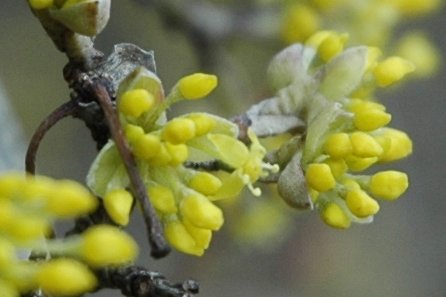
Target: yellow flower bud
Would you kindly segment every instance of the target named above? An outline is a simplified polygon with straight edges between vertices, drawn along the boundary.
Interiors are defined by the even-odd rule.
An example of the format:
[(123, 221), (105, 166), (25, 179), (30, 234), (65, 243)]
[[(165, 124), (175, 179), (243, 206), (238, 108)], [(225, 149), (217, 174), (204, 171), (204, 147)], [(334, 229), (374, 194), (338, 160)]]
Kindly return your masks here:
[(22, 178), (23, 185), (19, 188), (18, 188), (14, 198), (26, 200), (25, 204), (26, 203), (38, 203), (42, 205), (48, 203), (48, 199), (55, 195), (53, 194), (58, 191), (58, 182), (50, 178), (42, 176), (27, 176)]
[(149, 161), (150, 165), (157, 166), (163, 166), (167, 165), (172, 161), (172, 157), (168, 150), (165, 142), (162, 142), (160, 148), (160, 149), (157, 154), (156, 157), (150, 159)]
[(348, 34), (341, 34), (333, 33), (326, 37), (321, 43), (318, 48), (318, 52), (320, 56), (323, 61), (327, 62), (330, 60), (335, 56), (342, 52), (344, 48), (344, 46), (348, 39)]
[(385, 171), (379, 172), (373, 175), (370, 180), (369, 185), (369, 189), (372, 194), (377, 197), (388, 200), (394, 200), (398, 198), (407, 190), (409, 183), (407, 174), (397, 171), (391, 171)]
[(196, 128), (194, 123), (192, 120), (185, 118), (174, 118), (165, 125), (162, 132), (162, 138), (167, 141), (173, 144), (177, 144), (184, 143), (189, 140), (196, 136)]
[(347, 157), (346, 158), (345, 160), (349, 169), (354, 172), (359, 172), (365, 170), (378, 161), (378, 157), (371, 157), (365, 158), (357, 157), (352, 155)]
[(130, 213), (133, 203), (133, 196), (127, 191), (123, 189), (117, 189), (107, 193), (104, 198), (104, 206), (108, 214), (113, 221), (118, 224), (124, 226), (128, 224), (129, 220)]
[(375, 68), (373, 72), (377, 82), (378, 86), (383, 87), (387, 86), (399, 81), (406, 75), (416, 70), (414, 64), (409, 61), (399, 57), (394, 56), (387, 59), (379, 63)]
[(36, 276), (37, 282), (45, 294), (59, 296), (78, 296), (94, 289), (97, 285), (97, 281), (93, 273), (83, 264), (77, 261), (70, 259), (58, 258), (42, 264), (40, 266)]
[(367, 54), (366, 66), (365, 67), (366, 71), (369, 71), (375, 68), (377, 64), (378, 59), (382, 54), (381, 50), (379, 48), (370, 46), (366, 48), (368, 49)]
[(412, 153), (412, 142), (408, 135), (402, 131), (395, 129), (390, 128), (386, 128), (381, 131), (381, 135), (377, 136), (376, 139), (384, 149), (383, 153), (378, 160), (381, 162), (388, 162), (398, 160), (406, 157)]
[(345, 213), (343, 209), (337, 204), (332, 202), (331, 202), (326, 205), (325, 205), (320, 214), (323, 221), (328, 225), (335, 228), (341, 229), (345, 229), (349, 227), (350, 227), (351, 221)]
[(165, 142), (165, 146), (171, 158), (169, 162), (169, 164), (175, 166), (179, 165), (183, 163), (187, 160), (188, 156), (188, 147), (184, 144), (172, 144), (167, 142), (166, 144)]
[(138, 251), (137, 245), (129, 235), (119, 230), (118, 228), (107, 225), (96, 225), (86, 230), (83, 234), (80, 248), (75, 251), (90, 265), (94, 267), (99, 267), (113, 265), (121, 265), (132, 261), (136, 258)]
[(174, 194), (169, 188), (159, 185), (149, 187), (148, 192), (150, 200), (156, 210), (163, 214), (172, 214), (178, 211), (176, 204)]
[(54, 0), (29, 0), (29, 2), (30, 6), (34, 9), (44, 9), (49, 7), (53, 5)]
[(350, 138), (353, 150), (353, 154), (358, 157), (365, 158), (376, 157), (380, 156), (383, 152), (382, 148), (379, 144), (373, 137), (366, 133), (362, 132), (355, 132), (350, 135)]
[(376, 214), (379, 210), (379, 204), (365, 192), (359, 189), (355, 189), (348, 192), (345, 198), (346, 203), (351, 212), (355, 215), (359, 217), (365, 217)]
[(124, 133), (129, 143), (131, 144), (135, 143), (138, 139), (144, 135), (144, 131), (142, 127), (130, 124), (127, 124), (124, 129)]
[(335, 133), (330, 135), (329, 135), (326, 140), (324, 146), (324, 152), (334, 158), (342, 158), (352, 153), (352, 147), (349, 135), (346, 133)]
[(313, 47), (311, 48), (317, 49), (324, 40), (329, 36), (336, 33), (335, 31), (323, 30), (319, 30), (321, 31), (318, 31), (313, 34), (305, 40), (305, 45), (308, 46)]
[(11, 198), (15, 197), (16, 196), (21, 196), (21, 193), (26, 186), (26, 179), (24, 175), (25, 174), (21, 174), (13, 172), (14, 173), (10, 173), (4, 174), (0, 177), (0, 197)]
[(196, 130), (196, 137), (201, 136), (206, 134), (216, 127), (216, 121), (209, 116), (208, 116), (204, 114), (194, 114), (187, 117), (187, 118), (192, 120), (194, 122)]
[(135, 156), (144, 160), (149, 160), (157, 156), (161, 149), (161, 144), (160, 139), (158, 136), (151, 134), (145, 134), (134, 141), (133, 148), (133, 152)]
[(347, 106), (349, 111), (356, 113), (364, 112), (368, 110), (379, 110), (384, 111), (386, 110), (385, 106), (379, 103), (372, 101), (364, 99), (351, 99)]
[(83, 186), (79, 183), (71, 180), (62, 180), (57, 182), (57, 185), (50, 195), (48, 196), (48, 200), (46, 210), (55, 215), (63, 218), (74, 217), (91, 212), (97, 207), (97, 199)]
[(422, 1), (416, 0), (389, 0), (389, 4), (393, 5), (402, 13), (409, 16), (414, 16), (431, 12), (438, 8), (441, 5), (442, 1), (438, 0), (426, 0)]
[(384, 126), (388, 124), (391, 120), (391, 114), (387, 113), (384, 111), (377, 109), (369, 109), (369, 110), (357, 112), (354, 117), (354, 124), (356, 128), (362, 131), (370, 131), (375, 130)]
[(282, 40), (289, 44), (299, 41), (304, 41), (310, 36), (317, 31), (320, 26), (321, 21), (320, 17), (316, 11), (310, 7), (306, 5), (297, 4), (289, 7), (286, 12), (282, 20), (281, 33)]
[(335, 178), (334, 177), (328, 164), (319, 164), (313, 163), (309, 164), (306, 170), (306, 180), (308, 185), (315, 190), (319, 192), (325, 192), (334, 188), (336, 184)]
[(50, 230), (51, 230), (49, 222), (43, 218), (39, 216), (33, 216), (21, 214), (18, 214), (12, 218), (14, 219), (9, 221), (7, 225), (1, 227), (5, 233), (10, 236), (20, 244), (28, 243), (28, 242), (43, 238), (44, 236), (48, 235)]
[(195, 73), (182, 78), (178, 83), (179, 90), (183, 97), (190, 100), (199, 99), (205, 97), (215, 89), (218, 83), (218, 79), (217, 76), (208, 74), (200, 73)]
[(185, 227), (188, 232), (193, 238), (194, 239), (197, 246), (201, 249), (207, 249), (209, 246), (210, 242), (212, 238), (212, 231), (208, 229), (205, 229), (196, 227), (192, 224), (186, 220), (184, 220), (183, 223)]
[(222, 185), (222, 183), (219, 178), (210, 173), (204, 172), (198, 172), (198, 173), (194, 175), (188, 184), (189, 187), (207, 196), (213, 195), (214, 194), (219, 190)]
[(354, 180), (352, 179), (344, 179), (342, 182), (342, 183), (348, 191), (358, 190), (362, 190), (361, 189), (360, 185)]
[(205, 197), (199, 194), (192, 194), (187, 196), (182, 200), (181, 205), (181, 212), (184, 217), (192, 224), (196, 227), (201, 228), (214, 230), (218, 230), (222, 226), (224, 221), (223, 216), (221, 209), (216, 206)]
[(190, 254), (197, 256), (203, 255), (204, 249), (197, 246), (195, 239), (192, 236), (187, 230), (185, 226), (181, 222), (177, 221), (171, 221), (166, 224), (165, 229), (165, 234), (166, 238), (171, 245), (178, 250), (185, 253)]
[(330, 158), (324, 161), (324, 163), (325, 163), (329, 166), (332, 173), (335, 178), (337, 179), (346, 173), (348, 169), (348, 167), (344, 159), (338, 159)]
[(118, 100), (118, 108), (120, 112), (127, 116), (137, 118), (150, 109), (153, 105), (155, 101), (154, 96), (145, 89), (134, 89), (124, 93)]
[(427, 77), (435, 73), (438, 69), (440, 65), (440, 54), (437, 49), (428, 39), (423, 33), (417, 32), (413, 32), (407, 34), (399, 41), (397, 46), (396, 53), (403, 58), (408, 60), (412, 62), (416, 66), (415, 75), (421, 77)]

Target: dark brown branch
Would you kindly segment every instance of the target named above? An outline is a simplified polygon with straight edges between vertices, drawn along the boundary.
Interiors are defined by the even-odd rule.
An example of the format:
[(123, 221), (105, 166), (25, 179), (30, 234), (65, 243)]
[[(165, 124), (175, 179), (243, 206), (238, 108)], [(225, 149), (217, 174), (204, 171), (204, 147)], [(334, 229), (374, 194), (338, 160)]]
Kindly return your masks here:
[(187, 280), (182, 283), (171, 284), (164, 276), (156, 272), (153, 272), (141, 267), (135, 266), (131, 266), (127, 267), (111, 268), (101, 269), (95, 273), (100, 281), (102, 288), (118, 288), (125, 296), (140, 297), (190, 297), (198, 293), (199, 287), (196, 281), (191, 280)]
[(41, 141), (47, 132), (60, 120), (74, 113), (77, 107), (76, 102), (72, 101), (68, 101), (57, 108), (49, 115), (43, 120), (35, 131), (32, 137), (26, 153), (25, 167), (27, 172), (31, 174), (35, 174), (36, 164), (36, 157), (39, 146)]
[(155, 258), (160, 258), (165, 256), (169, 253), (170, 249), (163, 235), (161, 224), (151, 204), (145, 187), (137, 168), (135, 160), (131, 152), (128, 144), (123, 134), (123, 131), (118, 118), (112, 104), (111, 99), (105, 87), (99, 84), (93, 84), (94, 92), (108, 122), (111, 134), (125, 166), (130, 180), (133, 193), (140, 205), (147, 228), (149, 243), (151, 247), (151, 255)]

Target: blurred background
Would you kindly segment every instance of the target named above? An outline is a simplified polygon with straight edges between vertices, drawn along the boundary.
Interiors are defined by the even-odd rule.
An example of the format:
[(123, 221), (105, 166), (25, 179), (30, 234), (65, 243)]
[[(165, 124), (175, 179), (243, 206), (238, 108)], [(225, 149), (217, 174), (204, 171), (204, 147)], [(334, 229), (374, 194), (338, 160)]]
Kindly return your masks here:
[[(407, 193), (398, 201), (384, 204), (372, 225), (356, 225), (345, 231), (335, 230), (323, 224), (316, 213), (294, 213), (282, 235), (269, 240), (268, 248), (253, 247), (232, 238), (229, 226), (216, 233), (210, 248), (203, 257), (197, 258), (174, 252), (166, 259), (154, 260), (150, 258), (141, 217), (136, 212), (130, 230), (141, 244), (140, 263), (150, 269), (158, 270), (172, 280), (197, 279), (201, 285), (200, 297), (236, 297), (257, 296), (298, 297), (355, 296), (367, 297), (390, 296), (395, 297), (446, 296), (446, 199), (445, 195), (446, 157), (446, 115), (446, 68), (442, 66), (436, 75), (428, 79), (415, 80), (380, 94), (393, 116), (392, 126), (407, 131), (414, 141), (414, 155), (392, 166), (409, 174), (411, 185)], [(62, 69), (66, 62), (64, 55), (57, 51), (27, 7), (26, 1), (2, 0), (0, 8), (0, 136), (2, 168), (23, 168), (24, 146), (41, 120), (52, 110), (69, 98), (69, 91), (62, 76)], [(130, 42), (155, 51), (158, 73), (167, 91), (181, 76), (203, 70), (201, 62), (188, 38), (178, 30), (167, 30), (153, 8), (134, 1), (113, 1), (110, 24), (97, 39), (97, 47), (108, 54), (115, 43)], [(270, 58), (284, 46), (277, 41), (261, 42), (240, 38), (225, 45), (225, 59), (215, 71), (217, 75), (235, 76), (231, 79), (222, 78), (222, 87), (205, 102), (188, 104), (189, 109), (212, 111), (225, 117), (239, 113), (258, 99), (268, 97), (264, 74)], [(37, 159), (37, 172), (59, 178), (71, 178), (82, 181), (96, 153), (95, 146), (82, 122), (69, 118), (64, 120), (48, 133), (41, 146)], [(398, 32), (423, 29), (442, 53), (446, 52), (446, 11), (443, 9), (398, 28)], [(118, 292), (105, 291), (94, 296), (121, 296)], [(184, 113), (187, 107), (180, 105), (175, 108), (176, 113)], [(243, 82), (243, 91), (233, 81)], [(265, 230), (258, 228), (259, 238)]]

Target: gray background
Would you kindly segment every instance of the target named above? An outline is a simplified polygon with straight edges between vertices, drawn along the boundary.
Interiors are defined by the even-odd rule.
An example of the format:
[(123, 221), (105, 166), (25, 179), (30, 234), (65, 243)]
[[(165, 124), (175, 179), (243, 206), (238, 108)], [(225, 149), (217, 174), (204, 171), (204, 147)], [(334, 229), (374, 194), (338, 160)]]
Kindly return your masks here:
[[(354, 226), (344, 233), (325, 227), (316, 214), (296, 215), (290, 235), (276, 249), (267, 251), (253, 250), (227, 240), (224, 230), (217, 234), (209, 251), (200, 259), (174, 253), (165, 260), (153, 261), (148, 255), (140, 218), (136, 214), (130, 231), (138, 237), (142, 247), (140, 262), (148, 267), (159, 270), (172, 279), (194, 278), (200, 280), (202, 289), (200, 296), (216, 297), (273, 296), (302, 296), (315, 297), (332, 296), (391, 297), (446, 296), (446, 230), (446, 198), (444, 193), (446, 157), (445, 116), (446, 68), (429, 80), (415, 81), (382, 95), (393, 116), (393, 126), (406, 130), (412, 137), (415, 149), (412, 157), (394, 166), (409, 173), (411, 184), (409, 191), (401, 200), (391, 203), (384, 203), (373, 224), (365, 226)], [(27, 139), (44, 115), (68, 98), (68, 91), (61, 75), (65, 60), (64, 56), (56, 50), (28, 9), (24, 1), (2, 0), (0, 6), (0, 79)], [(130, 1), (113, 1), (112, 18), (107, 30), (98, 38), (98, 47), (108, 53), (113, 44), (124, 41), (136, 43), (145, 49), (155, 49), (159, 73), (167, 89), (182, 75), (199, 70), (196, 59), (186, 39), (179, 33), (159, 30), (159, 20), (155, 15)], [(38, 155), (38, 172), (56, 177), (82, 180), (95, 153), (94, 146), (83, 123), (67, 118), (48, 134)], [(269, 58), (276, 49), (263, 50), (257, 45), (238, 44), (229, 49), (238, 52), (239, 62), (250, 71), (253, 81), (263, 82), (263, 74)], [(446, 16), (444, 10), (410, 25), (425, 29), (444, 54), (446, 47)], [(216, 97), (212, 103), (218, 114), (233, 115), (239, 107), (228, 108), (229, 103)], [(2, 116), (0, 129), (4, 134), (11, 133), (12, 126)], [(252, 94), (241, 106), (248, 106), (260, 94)], [(121, 296), (115, 292), (103, 292), (100, 296)], [(210, 105), (203, 105), (203, 109), (210, 109)], [(19, 148), (15, 153), (24, 154)], [(7, 150), (2, 147), (1, 155)]]

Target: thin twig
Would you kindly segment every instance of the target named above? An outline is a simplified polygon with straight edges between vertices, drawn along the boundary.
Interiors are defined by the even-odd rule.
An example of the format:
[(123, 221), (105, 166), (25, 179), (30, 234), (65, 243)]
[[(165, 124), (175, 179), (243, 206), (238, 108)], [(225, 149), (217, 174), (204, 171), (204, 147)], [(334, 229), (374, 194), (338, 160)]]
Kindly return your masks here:
[(77, 103), (72, 100), (70, 100), (57, 108), (52, 112), (43, 120), (35, 131), (32, 137), (26, 153), (25, 166), (27, 172), (31, 174), (35, 174), (36, 164), (36, 157), (38, 149), (42, 139), (49, 130), (60, 120), (74, 113), (77, 107)]
[(137, 166), (128, 144), (123, 135), (123, 131), (118, 118), (112, 104), (110, 96), (104, 86), (97, 84), (92, 85), (97, 98), (103, 110), (109, 126), (111, 134), (125, 166), (130, 179), (133, 193), (141, 206), (143, 215), (147, 228), (149, 243), (151, 247), (151, 255), (155, 258), (160, 258), (165, 256), (169, 253), (170, 249), (163, 235), (161, 224), (150, 202), (146, 189), (137, 169)]

